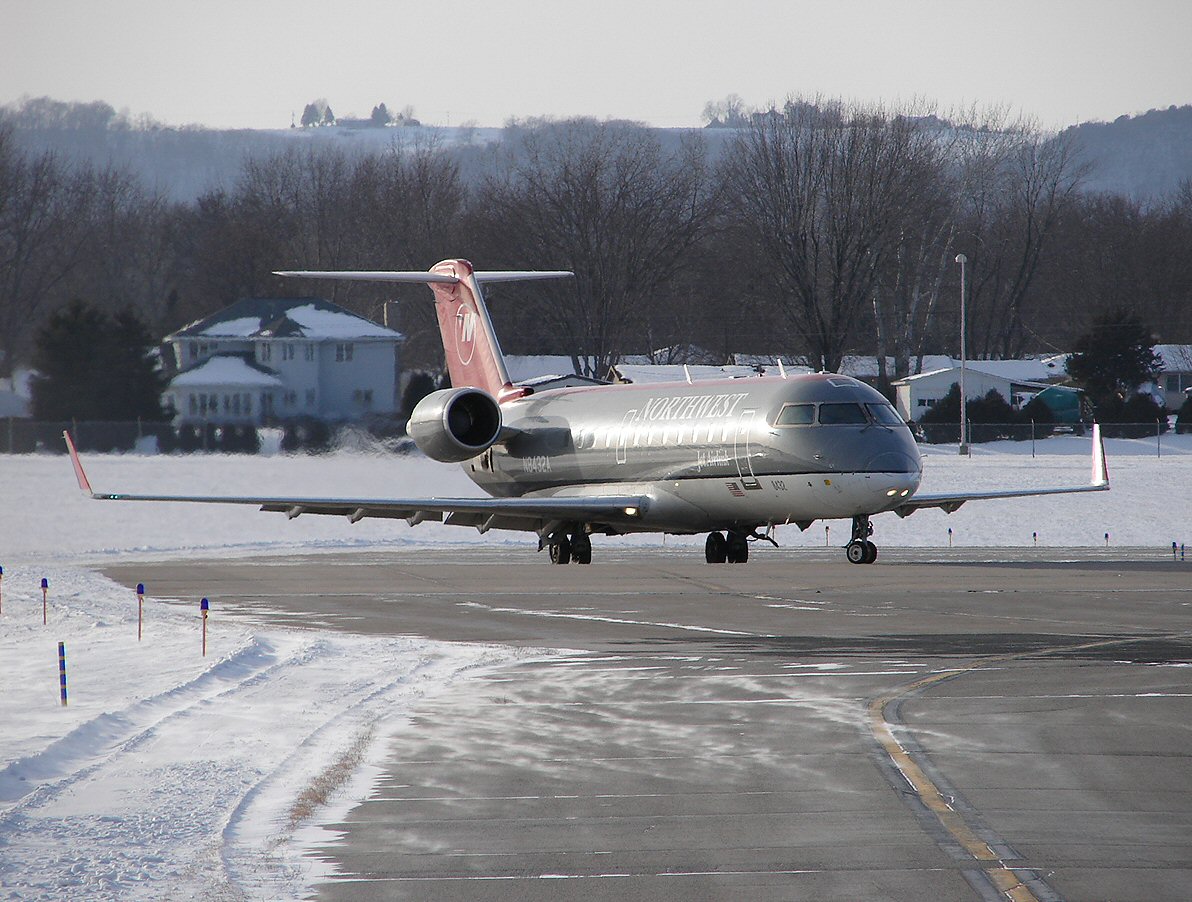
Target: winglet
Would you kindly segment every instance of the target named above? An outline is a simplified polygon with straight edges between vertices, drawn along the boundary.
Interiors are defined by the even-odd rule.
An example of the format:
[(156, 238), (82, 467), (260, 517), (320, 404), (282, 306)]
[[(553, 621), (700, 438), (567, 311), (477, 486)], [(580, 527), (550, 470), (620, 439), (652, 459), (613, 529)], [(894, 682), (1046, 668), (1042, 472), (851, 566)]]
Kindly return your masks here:
[(1091, 481), (1093, 485), (1109, 487), (1109, 477), (1104, 445), (1099, 423), (1094, 423), (1092, 437), (1093, 449)]
[(68, 431), (64, 431), (63, 435), (72, 463), (79, 486), (82, 491), (92, 497), (96, 497), (94, 493), (80, 461), (77, 450), (71, 437)]

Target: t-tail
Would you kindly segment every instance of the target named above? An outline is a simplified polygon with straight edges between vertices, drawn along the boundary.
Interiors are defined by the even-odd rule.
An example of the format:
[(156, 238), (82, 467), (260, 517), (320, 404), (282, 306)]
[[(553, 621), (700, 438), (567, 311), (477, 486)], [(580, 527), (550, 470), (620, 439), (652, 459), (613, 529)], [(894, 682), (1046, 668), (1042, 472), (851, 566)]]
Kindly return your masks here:
[(460, 259), (449, 259), (438, 263), (427, 272), (291, 271), (275, 273), (279, 276), (334, 280), (427, 283), (433, 291), (447, 368), (453, 388), (474, 387), (486, 391), (499, 401), (519, 396), (523, 391), (512, 385), (481, 289), (482, 282), (522, 281), (571, 277), (574, 273), (563, 271), (475, 271), (470, 262)]

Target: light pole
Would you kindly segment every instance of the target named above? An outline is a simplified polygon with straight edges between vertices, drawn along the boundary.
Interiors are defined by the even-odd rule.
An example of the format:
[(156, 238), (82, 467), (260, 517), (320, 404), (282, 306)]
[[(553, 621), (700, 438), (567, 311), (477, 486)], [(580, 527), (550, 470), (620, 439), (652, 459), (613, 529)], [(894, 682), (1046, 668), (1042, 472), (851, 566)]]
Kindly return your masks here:
[(966, 402), (965, 379), (966, 357), (966, 304), (965, 293), (966, 285), (965, 274), (966, 256), (962, 253), (955, 256), (955, 262), (960, 263), (960, 354), (961, 358), (959, 387), (960, 391), (960, 419), (959, 452), (962, 456), (968, 453), (966, 422)]

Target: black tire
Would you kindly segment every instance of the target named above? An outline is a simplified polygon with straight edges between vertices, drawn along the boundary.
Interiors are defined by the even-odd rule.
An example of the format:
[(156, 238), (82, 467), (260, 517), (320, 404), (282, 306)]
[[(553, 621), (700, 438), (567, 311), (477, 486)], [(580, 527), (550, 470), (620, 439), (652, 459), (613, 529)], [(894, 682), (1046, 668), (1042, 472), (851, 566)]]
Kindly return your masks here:
[(749, 555), (749, 548), (747, 540), (743, 534), (737, 533), (730, 533), (727, 545), (727, 560), (729, 563), (740, 564), (747, 563)]
[(726, 562), (727, 556), (727, 543), (722, 533), (717, 532), (713, 532), (708, 535), (705, 546), (705, 555), (707, 563), (717, 564)]
[(589, 536), (583, 533), (577, 533), (570, 538), (571, 559), (575, 564), (587, 565), (591, 563), (592, 555), (592, 544)]
[(846, 556), (849, 562), (855, 564), (861, 564), (865, 563), (868, 556), (865, 542), (861, 540), (852, 540), (846, 547)]
[(875, 562), (878, 556), (878, 550), (876, 545), (872, 541), (867, 541), (864, 543), (865, 547), (865, 557), (862, 563), (871, 564)]
[(570, 562), (571, 558), (571, 546), (566, 537), (561, 537), (557, 539), (552, 539), (549, 545), (549, 556), (552, 564), (566, 564)]

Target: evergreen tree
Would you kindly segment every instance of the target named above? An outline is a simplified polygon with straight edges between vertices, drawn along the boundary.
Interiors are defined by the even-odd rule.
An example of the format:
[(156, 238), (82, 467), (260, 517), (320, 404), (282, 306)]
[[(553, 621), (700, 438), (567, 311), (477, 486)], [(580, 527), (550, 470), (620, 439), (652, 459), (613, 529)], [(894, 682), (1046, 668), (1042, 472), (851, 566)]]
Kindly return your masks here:
[(336, 120), (332, 110), (329, 105), (323, 110), (322, 125), (334, 125)]
[(387, 126), (392, 120), (392, 116), (388, 111), (386, 106), (383, 102), (373, 108), (370, 118), (372, 125), (379, 127)]
[(160, 401), (167, 382), (152, 351), (156, 344), (147, 327), (131, 310), (126, 309), (113, 316), (107, 329), (104, 367), (111, 386), (106, 419), (121, 421), (140, 419), (155, 421), (168, 419)]
[(76, 299), (49, 317), (45, 325), (36, 336), (33, 363), (38, 374), (31, 382), (33, 418), (46, 420), (99, 419), (96, 413), (102, 403), (101, 376), (108, 317), (94, 307)]
[(158, 420), (166, 419), (160, 401), (164, 380), (149, 352), (154, 343), (145, 325), (130, 311), (124, 311), (111, 318), (89, 304), (76, 299), (52, 316), (37, 336), (34, 363), (38, 373), (31, 386), (33, 415), (36, 419), (129, 421), (137, 419)]
[(1150, 332), (1138, 316), (1123, 309), (1116, 309), (1095, 319), (1091, 331), (1076, 342), (1075, 349), (1067, 364), (1067, 372), (1084, 387), (1090, 399), (1098, 409), (1123, 404), (1138, 387), (1157, 378), (1161, 370), (1161, 360), (1154, 350)]
[(318, 125), (320, 121), (320, 112), (316, 104), (312, 103), (308, 103), (305, 107), (301, 120), (302, 127), (309, 127)]

